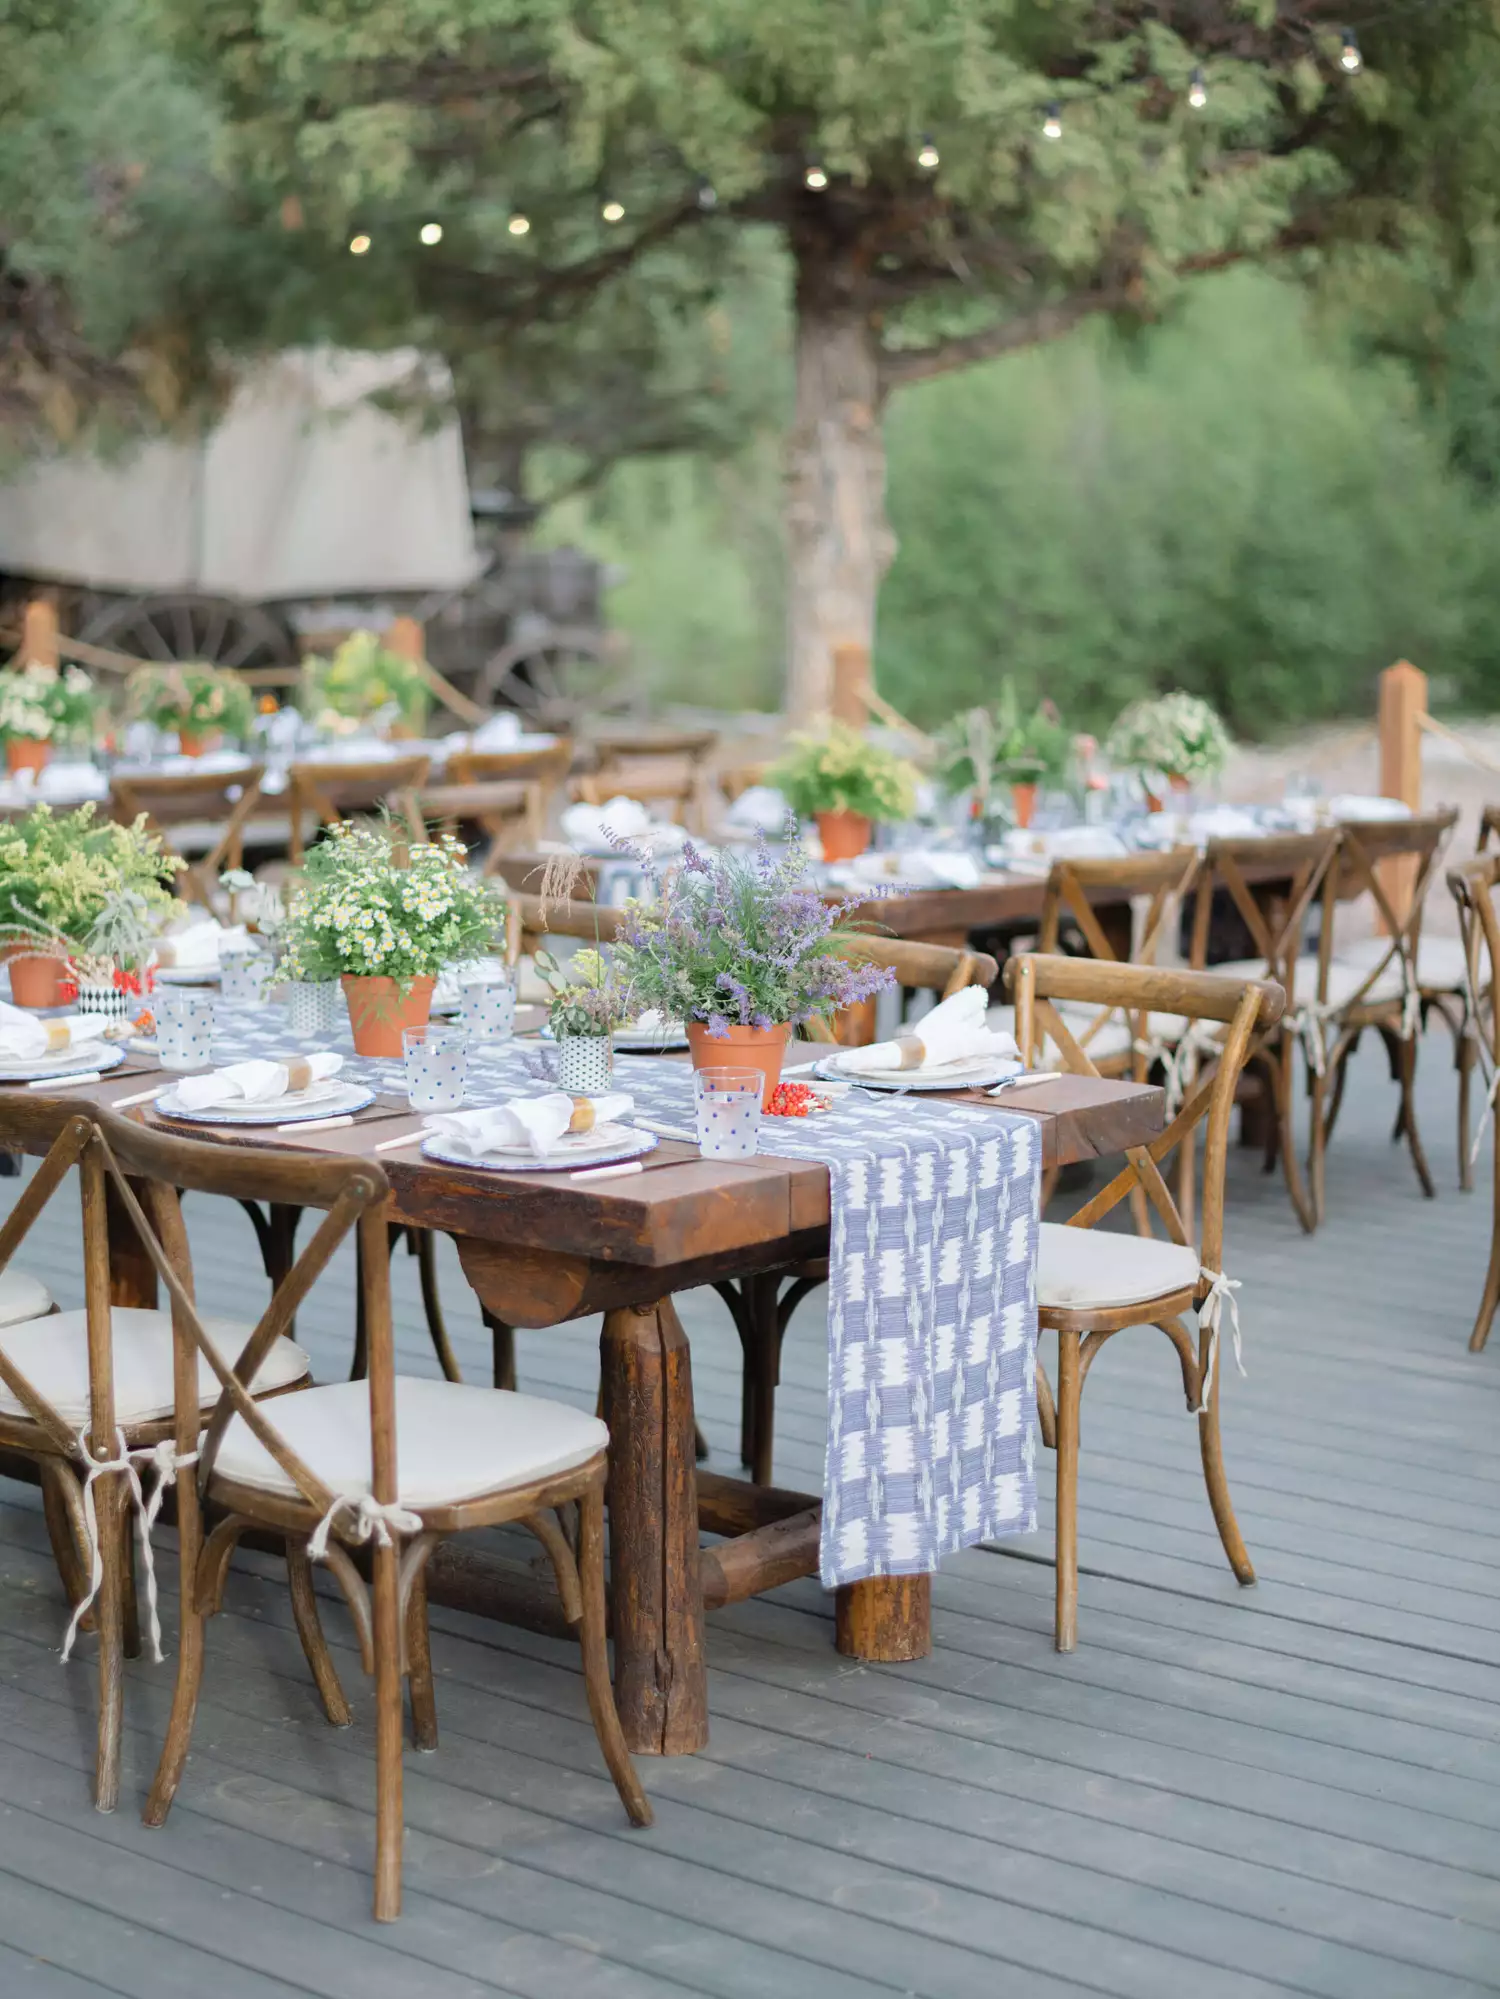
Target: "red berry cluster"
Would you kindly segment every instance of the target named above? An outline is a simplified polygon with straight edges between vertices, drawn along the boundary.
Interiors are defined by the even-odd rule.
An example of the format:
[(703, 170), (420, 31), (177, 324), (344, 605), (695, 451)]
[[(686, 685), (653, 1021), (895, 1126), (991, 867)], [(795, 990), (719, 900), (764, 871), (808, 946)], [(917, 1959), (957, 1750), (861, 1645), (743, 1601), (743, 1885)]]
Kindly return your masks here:
[(817, 1092), (806, 1084), (781, 1082), (773, 1092), (767, 1105), (769, 1115), (790, 1117), (804, 1117), (831, 1109), (832, 1100), (827, 1094)]

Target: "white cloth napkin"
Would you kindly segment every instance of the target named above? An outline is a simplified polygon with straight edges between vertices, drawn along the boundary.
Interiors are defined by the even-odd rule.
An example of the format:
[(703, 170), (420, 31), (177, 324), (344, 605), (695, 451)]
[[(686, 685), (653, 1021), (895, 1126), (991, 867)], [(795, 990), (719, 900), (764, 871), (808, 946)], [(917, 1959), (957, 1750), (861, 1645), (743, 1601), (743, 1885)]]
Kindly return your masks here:
[(624, 1118), (634, 1109), (631, 1095), (616, 1092), (595, 1098), (579, 1099), (559, 1091), (541, 1096), (513, 1100), (504, 1105), (431, 1117), (425, 1121), (425, 1129), (443, 1138), (451, 1150), (478, 1161), (499, 1148), (528, 1147), (538, 1158), (545, 1158), (568, 1131), (581, 1105), (587, 1105), (592, 1115), (592, 1128)]
[(72, 1015), (41, 1019), (33, 1012), (0, 1001), (0, 1057), (14, 1061), (30, 1061), (101, 1039), (108, 1022), (102, 1015)]
[(337, 1075), (345, 1058), (337, 1052), (317, 1052), (289, 1063), (258, 1059), (232, 1064), (204, 1075), (179, 1077), (174, 1088), (178, 1102), (186, 1109), (197, 1110), (231, 1104), (272, 1102), (288, 1094), (294, 1085), (293, 1067), (301, 1074), (302, 1064), (306, 1063), (306, 1077), (295, 1084), (299, 1090)]
[(767, 785), (754, 785), (747, 788), (728, 808), (724, 816), (724, 823), (729, 827), (750, 832), (762, 831), (769, 835), (780, 833), (786, 823), (788, 807), (784, 794), (777, 788)]
[(244, 926), (222, 927), (213, 919), (198, 922), (187, 928), (159, 938), (156, 943), (156, 963), (164, 969), (207, 970), (217, 966), (223, 947), (248, 944), (248, 934)]
[(674, 850), (682, 845), (686, 837), (684, 830), (672, 823), (654, 821), (644, 803), (621, 795), (610, 799), (600, 808), (582, 803), (570, 806), (561, 814), (561, 827), (565, 840), (578, 851), (592, 855), (612, 855), (617, 851), (616, 840), (643, 842), (654, 848)]
[(1013, 1035), (991, 1029), (984, 1023), (989, 999), (984, 987), (970, 986), (947, 998), (904, 1031), (899, 1039), (842, 1051), (834, 1060), (834, 1066), (849, 1074), (907, 1069), (913, 1070), (981, 1056), (1013, 1060), (1019, 1053)]
[(515, 747), (522, 733), (520, 716), (514, 710), (504, 710), (492, 715), (475, 729), (469, 739), (470, 745), (475, 751), (503, 751)]
[(36, 789), (40, 797), (59, 802), (101, 800), (109, 796), (109, 781), (106, 775), (93, 764), (77, 760), (64, 761), (59, 760), (48, 763), (37, 776)]

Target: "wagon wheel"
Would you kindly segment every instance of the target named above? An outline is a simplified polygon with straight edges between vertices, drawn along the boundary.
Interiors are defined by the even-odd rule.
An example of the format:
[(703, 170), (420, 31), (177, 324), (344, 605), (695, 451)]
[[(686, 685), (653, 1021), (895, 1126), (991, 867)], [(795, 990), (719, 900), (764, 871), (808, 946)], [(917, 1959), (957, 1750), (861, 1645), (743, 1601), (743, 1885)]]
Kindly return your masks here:
[(488, 705), (513, 707), (539, 722), (566, 730), (586, 715), (616, 713), (629, 706), (631, 691), (624, 669), (623, 651), (618, 638), (591, 628), (560, 628), (512, 640), (489, 658), (476, 679), (475, 697)]
[(183, 593), (116, 599), (94, 615), (80, 635), (83, 640), (146, 660), (167, 663), (201, 662), (239, 670), (296, 665), (297, 652), (289, 630), (281, 620), (262, 606), (229, 598)]

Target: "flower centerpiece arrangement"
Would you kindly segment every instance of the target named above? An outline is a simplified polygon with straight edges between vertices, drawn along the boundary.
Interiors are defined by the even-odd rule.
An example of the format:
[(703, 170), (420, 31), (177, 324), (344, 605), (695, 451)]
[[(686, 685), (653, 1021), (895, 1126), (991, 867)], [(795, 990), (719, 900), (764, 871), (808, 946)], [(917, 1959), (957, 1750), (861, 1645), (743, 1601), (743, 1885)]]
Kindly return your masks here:
[(845, 723), (834, 721), (817, 730), (792, 734), (788, 752), (769, 772), (767, 782), (779, 789), (799, 818), (816, 820), (826, 861), (852, 860), (868, 847), (873, 824), (904, 820), (914, 811), (918, 775), (915, 767)]
[(11, 772), (42, 769), (56, 741), (89, 739), (95, 710), (93, 685), (88, 675), (72, 664), (58, 671), (34, 661), (0, 673), (0, 738), (4, 741), (7, 767)]
[(557, 1046), (557, 1087), (576, 1095), (598, 1095), (608, 1088), (612, 1073), (612, 1031), (632, 1016), (632, 996), (622, 968), (606, 958), (600, 950), (587, 948), (575, 952), (565, 965), (544, 949), (534, 953), (535, 966), (549, 990), (548, 1016), (550, 1029)]
[(375, 632), (362, 629), (347, 636), (330, 657), (311, 655), (304, 661), (302, 707), (318, 728), (333, 734), (352, 733), (361, 728), (384, 727), (396, 733), (418, 734), (425, 721), (430, 690), (418, 662), (389, 649)]
[(1115, 766), (1138, 773), (1152, 809), (1160, 809), (1160, 789), (1163, 778), (1172, 790), (1184, 791), (1219, 775), (1227, 761), (1231, 743), (1223, 721), (1209, 703), (1185, 692), (1179, 691), (1133, 703), (1120, 714), (1107, 739), (1106, 754)]
[(254, 703), (249, 689), (235, 673), (208, 665), (191, 664), (144, 667), (131, 677), (126, 690), (129, 710), (165, 732), (177, 731), (181, 752), (192, 757), (214, 747), (225, 737), (242, 740), (249, 734), (254, 714)]
[(1010, 784), (1012, 813), (1016, 826), (1027, 827), (1033, 815), (1038, 786), (1045, 781), (1060, 782), (1067, 770), (1071, 741), (1053, 702), (1044, 700), (1029, 714), (1024, 711), (1013, 684), (1006, 681), (993, 707), (974, 707), (958, 715), (939, 736), (943, 776), (951, 793), (971, 789), (973, 817), (983, 822), (992, 818), (997, 784)]
[(451, 836), (417, 846), (388, 821), (371, 826), (340, 821), (309, 851), (302, 877), (291, 894), (282, 935), (284, 976), (311, 983), (341, 979), (358, 1054), (400, 1058), (402, 1031), (427, 1021), (436, 976), (447, 963), (486, 955), (504, 918), (504, 904), (495, 888), (466, 872), (464, 847)]
[(786, 849), (774, 855), (761, 835), (753, 851), (706, 856), (689, 842), (676, 869), (662, 878), (649, 855), (639, 857), (656, 898), (628, 903), (614, 950), (636, 1008), (655, 1007), (664, 1018), (685, 1020), (694, 1066), (749, 1066), (763, 1071), (766, 1099), (776, 1087), (787, 1042), (795, 1026), (865, 1001), (893, 981), (890, 969), (852, 960), (840, 947), (855, 933), (846, 922), (855, 901), (829, 902), (811, 881), (794, 824), (789, 824)]
[(149, 832), (144, 815), (128, 826), (98, 820), (93, 803), (60, 815), (43, 803), (0, 833), (0, 942), (9, 961), (13, 1000), (24, 1007), (57, 1004), (60, 988), (75, 961), (98, 982), (139, 991), (151, 933), (177, 905), (169, 886), (184, 863), (163, 851), (161, 840)]

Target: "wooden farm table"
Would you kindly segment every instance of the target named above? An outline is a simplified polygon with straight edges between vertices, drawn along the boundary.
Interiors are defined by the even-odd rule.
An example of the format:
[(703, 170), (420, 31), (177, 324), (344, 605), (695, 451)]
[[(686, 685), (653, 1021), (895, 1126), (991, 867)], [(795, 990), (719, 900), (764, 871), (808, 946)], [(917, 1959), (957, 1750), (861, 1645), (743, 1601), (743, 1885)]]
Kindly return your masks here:
[[(820, 1500), (697, 1473), (690, 1351), (673, 1303), (675, 1292), (827, 1256), (830, 1215), (830, 1177), (822, 1163), (763, 1156), (744, 1162), (706, 1162), (687, 1144), (664, 1140), (640, 1176), (584, 1183), (556, 1174), (499, 1174), (430, 1163), (413, 1148), (377, 1155), (392, 1185), (391, 1221), (446, 1232), (454, 1238), (465, 1275), (488, 1313), (511, 1327), (543, 1328), (602, 1310), (601, 1357), (605, 1414), (611, 1433), (609, 1503), (616, 1693), (627, 1738), (636, 1752), (685, 1753), (707, 1742), (704, 1611), (816, 1571)], [(1037, 1120), (1045, 1167), (1116, 1154), (1161, 1130), (1163, 1092), (1147, 1085), (1068, 1077), (1017, 1094), (1004, 1107)], [(841, 1630), (863, 1636), (848, 1647), (867, 1657), (914, 1657), (930, 1650), (928, 1577), (868, 1581), (840, 1591)], [(351, 1128), (299, 1134), (230, 1127), (194, 1127), (196, 1134), (239, 1147), (277, 1146), (371, 1157), (376, 1143), (420, 1128), (420, 1119), (387, 1098)], [(429, 1575), (431, 1596), (491, 1615), (503, 1612), (502, 1568), (484, 1557), (456, 1553)], [(123, 1228), (114, 1270), (116, 1303), (155, 1303), (151, 1269)], [(65, 1092), (69, 1102), (107, 1106), (150, 1085), (134, 1063), (129, 1072)], [(701, 1550), (701, 1530), (734, 1537)], [(156, 1122), (150, 1107), (128, 1113)]]

